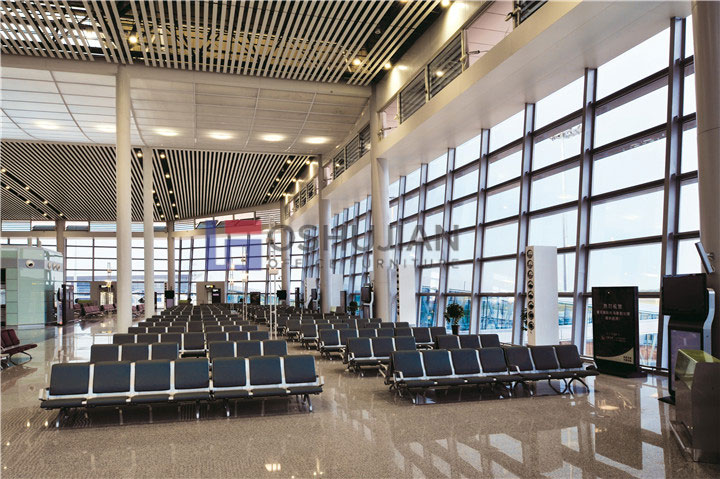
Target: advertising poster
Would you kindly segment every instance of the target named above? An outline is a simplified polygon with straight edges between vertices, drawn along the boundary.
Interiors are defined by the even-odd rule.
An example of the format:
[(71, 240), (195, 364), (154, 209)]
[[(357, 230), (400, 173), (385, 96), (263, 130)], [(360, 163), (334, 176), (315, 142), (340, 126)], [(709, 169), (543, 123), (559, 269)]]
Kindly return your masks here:
[(594, 358), (600, 372), (612, 374), (625, 375), (637, 372), (639, 368), (639, 322), (638, 287), (593, 287), (592, 294), (593, 346)]

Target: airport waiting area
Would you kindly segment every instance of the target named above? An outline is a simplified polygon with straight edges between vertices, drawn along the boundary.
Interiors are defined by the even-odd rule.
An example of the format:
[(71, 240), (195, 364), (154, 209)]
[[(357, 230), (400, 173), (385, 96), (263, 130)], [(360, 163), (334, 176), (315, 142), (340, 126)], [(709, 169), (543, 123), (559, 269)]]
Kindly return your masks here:
[(708, 478), (720, 476), (720, 233), (720, 1), (575, 2), (466, 0), (99, 1), (2, 1), (0, 27), (0, 260), (1, 272), (0, 473), (2, 477), (435, 478), (537, 477)]

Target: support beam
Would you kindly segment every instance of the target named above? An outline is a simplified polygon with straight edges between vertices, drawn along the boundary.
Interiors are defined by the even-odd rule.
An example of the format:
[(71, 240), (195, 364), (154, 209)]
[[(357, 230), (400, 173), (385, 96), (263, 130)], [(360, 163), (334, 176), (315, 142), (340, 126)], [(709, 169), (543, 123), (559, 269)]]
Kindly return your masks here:
[(175, 258), (175, 241), (173, 232), (174, 228), (174, 221), (170, 221), (166, 223), (168, 247), (168, 270), (167, 289), (175, 292), (174, 296), (173, 305), (177, 305), (179, 300), (179, 292), (176, 287)]
[(130, 139), (130, 79), (127, 69), (123, 66), (119, 66), (116, 78), (116, 185), (117, 261), (117, 319), (116, 332), (127, 333), (128, 329), (132, 324), (132, 299), (131, 286), (132, 282), (131, 253), (131, 152)]
[(146, 319), (151, 318), (155, 313), (155, 292), (154, 251), (154, 217), (153, 180), (153, 152), (152, 148), (146, 147), (142, 149), (143, 179), (143, 220), (144, 254), (144, 288), (145, 306), (144, 315)]
[[(720, 90), (717, 85), (717, 79), (720, 75), (720, 2), (702, 1), (692, 1), (694, 43), (696, 100), (697, 110), (698, 174), (700, 217), (700, 232), (701, 240), (707, 252), (714, 256), (711, 260), (716, 272), (708, 275), (708, 287), (716, 290), (716, 312), (720, 306), (720, 220), (718, 212), (720, 208), (720, 198), (717, 194), (717, 189), (720, 182)], [(720, 322), (715, 321), (712, 336), (713, 353), (717, 356), (720, 346)]]
[[(387, 159), (377, 158), (373, 156), (371, 159), (372, 209), (373, 237), (373, 257), (374, 283), (373, 287), (375, 308), (375, 315), (385, 321), (391, 321), (393, 317), (391, 309), (391, 303), (390, 278), (391, 256), (388, 244), (388, 227), (390, 220), (389, 195), (389, 172)], [(415, 322), (415, 318), (396, 318), (397, 321)]]
[(286, 204), (281, 205), (281, 222), (282, 226), (281, 233), (281, 248), (280, 257), (282, 272), (282, 280), (281, 289), (285, 290), (287, 294), (286, 300), (283, 303), (288, 306), (290, 302), (291, 260), (292, 234), (289, 225), (289, 219), (286, 212)]
[[(321, 311), (324, 313), (330, 313), (331, 281), (331, 247), (329, 239), (331, 224), (331, 207), (330, 200), (323, 198), (323, 190), (326, 184), (325, 172), (325, 168), (319, 168), (319, 191), (318, 204), (319, 212), (318, 217), (319, 239), (319, 275), (321, 298)], [(317, 157), (318, 164), (322, 164), (322, 157)]]

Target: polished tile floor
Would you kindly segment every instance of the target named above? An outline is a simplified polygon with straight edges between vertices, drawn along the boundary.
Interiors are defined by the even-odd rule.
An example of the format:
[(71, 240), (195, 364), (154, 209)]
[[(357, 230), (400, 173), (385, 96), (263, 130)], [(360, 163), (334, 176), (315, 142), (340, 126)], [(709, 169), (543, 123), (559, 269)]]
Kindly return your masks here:
[[(98, 477), (146, 477), (159, 478), (242, 477), (313, 478), (317, 477), (366, 478), (426, 477), (430, 478), (519, 477), (720, 477), (720, 467), (693, 463), (682, 456), (669, 427), (671, 407), (656, 400), (666, 393), (663, 379), (652, 377), (631, 380), (602, 376), (591, 382), (591, 391), (559, 396), (542, 387), (540, 396), (503, 399), (481, 397), (472, 393), (440, 395), (428, 398), (435, 404), (417, 405), (389, 394), (380, 377), (369, 374), (362, 378), (345, 372), (340, 361), (317, 360), (318, 367), (326, 382), (324, 394), (314, 397), (314, 412), (309, 413), (298, 404), (284, 400), (239, 403), (230, 418), (225, 418), (220, 404), (202, 410), (201, 419), (195, 421), (192, 408), (154, 407), (152, 424), (146, 408), (127, 408), (121, 425), (116, 410), (94, 411), (88, 416), (74, 411), (57, 430), (53, 424), (57, 414), (39, 409), (38, 393), (46, 384), (51, 362), (88, 360), (92, 342), (107, 342), (114, 326), (112, 319), (90, 324), (19, 332), (22, 340), (38, 342), (32, 360), (2, 371), (1, 478)], [(305, 353), (296, 344), (292, 351)]]

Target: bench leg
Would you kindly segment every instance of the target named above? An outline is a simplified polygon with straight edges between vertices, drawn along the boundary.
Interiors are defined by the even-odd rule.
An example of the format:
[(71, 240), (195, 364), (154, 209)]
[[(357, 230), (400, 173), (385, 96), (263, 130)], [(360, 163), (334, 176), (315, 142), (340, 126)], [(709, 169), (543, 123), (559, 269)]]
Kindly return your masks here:
[(149, 419), (149, 423), (153, 423), (152, 405), (150, 404), (148, 404)]
[(229, 403), (228, 399), (224, 399), (224, 405), (226, 413), (226, 417), (229, 417), (230, 415)]
[(118, 410), (119, 424), (122, 425), (124, 424), (123, 415), (123, 413), (122, 408), (118, 407), (117, 410)]
[(55, 427), (59, 429), (61, 421), (65, 418), (65, 416), (67, 411), (66, 408), (60, 408), (60, 410), (57, 417), (56, 416)]
[(552, 381), (553, 380), (549, 379), (547, 381), (552, 390), (559, 394), (563, 394), (567, 388), (567, 384), (565, 380), (563, 378), (563, 382), (565, 383), (565, 388), (561, 391), (553, 386)]
[(195, 403), (195, 412), (196, 420), (199, 420), (200, 418), (200, 403), (199, 401)]

